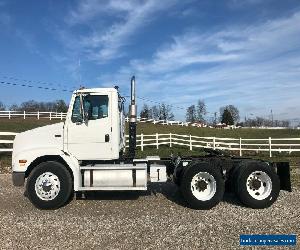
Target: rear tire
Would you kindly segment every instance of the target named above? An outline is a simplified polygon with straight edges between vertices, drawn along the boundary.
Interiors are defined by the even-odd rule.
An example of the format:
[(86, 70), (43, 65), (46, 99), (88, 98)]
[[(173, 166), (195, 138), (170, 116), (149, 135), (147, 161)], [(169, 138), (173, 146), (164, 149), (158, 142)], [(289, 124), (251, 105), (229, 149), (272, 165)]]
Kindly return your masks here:
[(222, 199), (224, 194), (225, 186), (223, 177), (221, 172), (219, 168), (215, 166), (212, 166), (205, 162), (199, 162), (191, 165), (187, 167), (183, 174), (181, 181), (180, 189), (183, 196), (190, 208), (196, 209), (200, 209), (204, 210), (209, 209), (217, 205)]
[(274, 169), (267, 164), (263, 162), (251, 162), (249, 163), (245, 163), (241, 165), (237, 172), (236, 179), (234, 180), (235, 184), (235, 191), (238, 197), (242, 203), (249, 207), (259, 209), (266, 208), (272, 205), (277, 199), (279, 195), (280, 189), (280, 181)]
[(72, 182), (72, 178), (70, 173), (65, 166), (60, 163), (53, 161), (49, 161), (47, 162), (43, 162), (33, 169), (28, 178), (26, 186), (26, 192), (29, 199), (37, 208), (42, 209), (56, 209), (64, 205), (69, 199), (72, 193), (73, 187)]

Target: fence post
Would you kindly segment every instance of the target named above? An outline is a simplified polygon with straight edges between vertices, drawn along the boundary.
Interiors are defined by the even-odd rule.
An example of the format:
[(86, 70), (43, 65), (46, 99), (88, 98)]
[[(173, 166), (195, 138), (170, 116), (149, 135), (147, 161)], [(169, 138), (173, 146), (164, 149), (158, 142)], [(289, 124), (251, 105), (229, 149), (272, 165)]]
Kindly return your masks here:
[(143, 133), (141, 133), (141, 151), (143, 151), (143, 146), (144, 148), (143, 141)]
[(269, 153), (270, 159), (272, 156), (272, 140), (270, 136), (269, 138)]
[(38, 110), (37, 114), (37, 118), (39, 121), (40, 117), (40, 114)]
[(9, 111), (8, 115), (9, 113), (9, 119), (11, 119), (11, 111)]
[(213, 137), (213, 148), (215, 151), (215, 137)]
[(61, 121), (63, 118), (63, 113), (61, 111)]
[(24, 109), (23, 115), (23, 119), (26, 119), (26, 113)]
[(158, 149), (159, 148), (158, 139), (158, 133), (156, 133), (156, 148)]
[(190, 134), (190, 151), (194, 150), (192, 148), (192, 136)]
[(50, 114), (49, 119), (52, 120), (52, 112), (50, 112)]
[(169, 136), (169, 146), (172, 147), (172, 133), (170, 133)]
[(239, 141), (239, 155), (242, 156), (242, 138), (240, 138)]

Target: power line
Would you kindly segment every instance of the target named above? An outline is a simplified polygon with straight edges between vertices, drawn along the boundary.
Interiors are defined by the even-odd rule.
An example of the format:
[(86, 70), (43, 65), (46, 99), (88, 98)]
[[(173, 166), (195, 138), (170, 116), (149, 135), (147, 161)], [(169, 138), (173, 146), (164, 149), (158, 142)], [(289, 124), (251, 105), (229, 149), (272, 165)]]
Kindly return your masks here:
[(25, 84), (21, 84), (5, 81), (0, 81), (1, 85), (2, 84), (13, 86), (18, 86), (22, 87), (35, 88), (46, 90), (55, 91), (70, 92), (74, 92), (73, 91), (65, 89), (60, 89), (48, 87), (37, 86), (33, 85)]
[[(160, 102), (148, 99), (149, 98), (141, 97), (137, 97), (137, 99), (138, 99), (152, 103), (158, 104), (160, 105), (164, 103)], [(186, 110), (186, 108), (181, 106), (171, 105), (173, 104), (167, 104), (170, 106), (174, 108)], [(124, 97), (128, 98), (131, 96), (126, 96)]]
[(75, 89), (79, 87), (77, 86), (68, 86), (64, 84), (58, 83), (52, 83), (41, 81), (35, 81), (23, 79), (18, 78), (10, 76), (4, 75), (0, 76), (0, 78), (4, 78), (9, 80), (10, 82), (10, 80), (19, 82), (23, 82), (33, 84), (33, 83), (45, 85), (50, 86), (59, 86), (65, 88), (72, 87), (70, 88), (75, 88)]
[[(25, 87), (32, 88), (36, 88), (45, 90), (56, 91), (69, 92), (73, 92), (73, 90), (67, 89), (61, 89), (53, 87), (51, 86), (57, 85), (62, 87), (66, 87), (66, 85), (51, 83), (46, 82), (42, 81), (35, 81), (23, 79), (21, 79), (14, 77), (4, 75), (0, 76), (0, 77), (11, 80), (13, 81), (4, 81), (0, 81), (1, 84), (5, 84), (7, 85)], [(147, 97), (137, 97), (137, 99), (138, 99), (152, 103), (158, 104), (160, 105), (163, 103), (146, 98)], [(187, 109), (184, 107), (171, 104), (167, 104), (173, 108), (185, 110)], [(32, 84), (40, 84), (45, 85), (50, 87), (38, 86)], [(14, 81), (21, 81), (26, 83), (19, 83), (11, 82)], [(75, 86), (71, 86), (72, 88), (77, 89), (79, 88)], [(125, 96), (127, 98), (131, 96)]]
[[(4, 81), (0, 81), (0, 84), (11, 86), (17, 86), (21, 87), (34, 88), (51, 91), (59, 91), (64, 92), (73, 93), (75, 89), (78, 89), (78, 87), (72, 86), (74, 89), (72, 90), (65, 88), (64, 89), (53, 87), (51, 86), (55, 85), (54, 83), (49, 83), (41, 81), (35, 81), (23, 79), (7, 76), (1, 76), (0, 74), (0, 78), (5, 78), (13, 81)], [(163, 103), (161, 102), (155, 101), (144, 97), (137, 97), (137, 99), (161, 105)], [(177, 109), (186, 110), (186, 108), (185, 107), (168, 104), (170, 106)], [(300, 118), (293, 118), (291, 119), (283, 119), (293, 122), (300, 122)], [(19, 81), (26, 82), (24, 83), (20, 83), (12, 82), (14, 81)], [(33, 85), (36, 84), (46, 85), (47, 86)], [(60, 84), (55, 84), (57, 85), (62, 86), (67, 86)], [(272, 113), (272, 119), (273, 117), (273, 111)], [(126, 97), (131, 97), (129, 96), (123, 96)], [(211, 112), (206, 112), (209, 113)]]

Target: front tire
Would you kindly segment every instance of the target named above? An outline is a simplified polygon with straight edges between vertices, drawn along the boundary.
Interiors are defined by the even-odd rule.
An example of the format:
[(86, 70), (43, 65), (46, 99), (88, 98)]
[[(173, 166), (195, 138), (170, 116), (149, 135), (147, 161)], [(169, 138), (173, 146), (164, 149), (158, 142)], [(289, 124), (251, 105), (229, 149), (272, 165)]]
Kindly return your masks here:
[(188, 166), (183, 175), (181, 181), (180, 189), (183, 196), (186, 201), (191, 208), (204, 210), (209, 209), (215, 206), (222, 200), (224, 193), (225, 187), (224, 180), (222, 174), (220, 170), (217, 166), (211, 166), (207, 163), (203, 162), (199, 162)]
[(65, 166), (58, 162), (48, 161), (40, 164), (36, 167), (33, 170), (30, 174), (26, 186), (26, 192), (29, 199), (37, 208), (42, 209), (56, 209), (64, 205), (68, 200), (72, 193), (72, 178), (70, 173)]
[(267, 164), (262, 162), (252, 162), (247, 164), (244, 164), (238, 169), (235, 181), (235, 191), (238, 197), (242, 203), (252, 208), (260, 209), (269, 207), (276, 201), (279, 195), (280, 189), (280, 181), (274, 169)]

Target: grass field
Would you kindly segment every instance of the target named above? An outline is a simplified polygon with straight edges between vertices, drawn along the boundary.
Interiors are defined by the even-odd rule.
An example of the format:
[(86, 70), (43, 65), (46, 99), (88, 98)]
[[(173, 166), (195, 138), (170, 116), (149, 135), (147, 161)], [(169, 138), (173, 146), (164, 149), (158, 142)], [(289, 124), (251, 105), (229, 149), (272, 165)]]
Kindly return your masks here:
[(277, 138), (283, 138), (300, 137), (300, 130), (290, 129), (277, 129), (279, 130), (271, 129), (236, 129), (232, 130), (224, 129), (202, 128), (191, 127), (172, 125), (174, 126), (166, 125), (160, 125), (148, 123), (138, 123), (138, 133), (150, 134), (157, 133), (172, 133), (185, 134), (189, 134), (202, 137), (210, 137), (208, 136), (217, 137), (240, 138), (266, 138), (270, 137)]
[[(197, 136), (213, 136), (217, 137), (244, 138), (266, 138), (270, 137), (277, 138), (285, 138), (300, 137), (300, 130), (284, 129), (273, 130), (263, 129), (244, 129), (228, 130), (222, 129), (200, 128), (173, 125), (175, 126), (160, 125), (147, 123), (139, 123), (137, 129), (137, 133), (149, 134), (160, 133), (166, 133), (189, 134)], [(21, 119), (0, 119), (0, 132), (22, 132), (37, 127), (60, 122), (60, 120), (53, 120)], [(138, 147), (137, 154), (138, 157), (144, 157), (148, 155), (158, 155), (162, 157), (167, 157), (172, 154), (187, 155), (193, 155), (201, 153), (201, 149), (191, 151), (186, 147), (174, 146), (170, 148), (167, 146), (160, 146), (159, 150), (154, 147), (145, 147), (143, 153)], [(268, 153), (260, 152), (259, 154), (253, 153), (247, 153), (250, 157), (274, 161), (289, 161), (294, 166), (299, 166), (300, 162), (300, 157), (294, 154), (289, 155), (288, 153), (274, 154), (274, 157), (270, 158), (268, 157)], [(0, 153), (0, 172), (10, 172), (11, 158), (10, 153)], [(300, 173), (295, 173), (298, 177), (293, 179), (300, 187)]]

